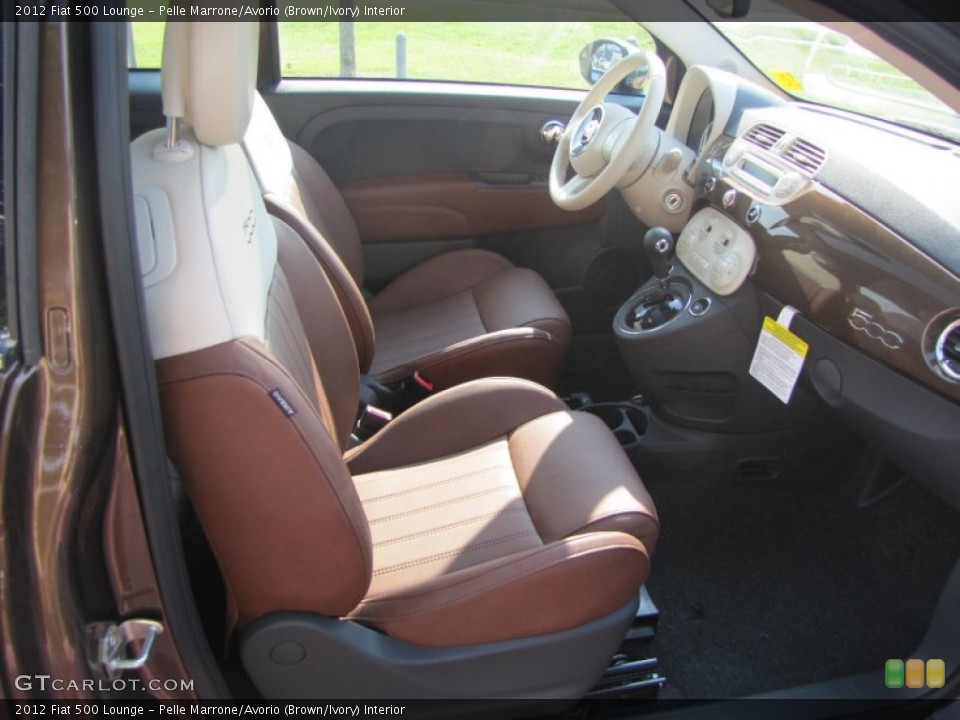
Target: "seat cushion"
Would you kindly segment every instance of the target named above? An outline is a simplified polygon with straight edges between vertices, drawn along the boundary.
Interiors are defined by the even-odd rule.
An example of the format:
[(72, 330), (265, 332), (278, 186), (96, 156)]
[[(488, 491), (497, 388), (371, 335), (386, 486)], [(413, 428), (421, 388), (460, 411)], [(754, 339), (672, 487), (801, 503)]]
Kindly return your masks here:
[(479, 377), (502, 376), (523, 377), (550, 386), (556, 379), (572, 333), (567, 315), (546, 282), (533, 271), (514, 267), (502, 257), (481, 250), (463, 250), (437, 256), (402, 275), (369, 303), (378, 343), (370, 373), (382, 382), (395, 382), (417, 369), (441, 390)]
[[(460, 395), (446, 404), (440, 395), (411, 419), (415, 431), (435, 421), (450, 425), (448, 409), (460, 407), (477, 440), (472, 447), (445, 452), (463, 445), (463, 437), (440, 433), (435, 458), (353, 475), (370, 526), (373, 549), (373, 576), (369, 592), (351, 616), (402, 640), (431, 647), (493, 642), (565, 630), (609, 614), (627, 602), (649, 573), (649, 558), (659, 530), (653, 504), (629, 461), (606, 427), (592, 415), (568, 411), (559, 402), (544, 414), (550, 398), (520, 381), (478, 381), (452, 391)], [(505, 401), (508, 416), (527, 401), (537, 408), (510, 430), (474, 417), (469, 411), (508, 391), (518, 399)], [(404, 443), (403, 415), (391, 426), (398, 440), (387, 439), (381, 453), (360, 451), (353, 465), (377, 465), (377, 455), (391, 455), (389, 444)]]

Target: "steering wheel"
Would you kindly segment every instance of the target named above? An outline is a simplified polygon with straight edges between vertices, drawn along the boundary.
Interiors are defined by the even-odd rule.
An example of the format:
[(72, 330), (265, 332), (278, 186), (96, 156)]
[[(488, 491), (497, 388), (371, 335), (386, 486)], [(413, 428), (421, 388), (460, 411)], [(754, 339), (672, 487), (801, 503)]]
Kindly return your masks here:
[[(554, 154), (549, 177), (550, 198), (560, 207), (567, 210), (580, 210), (599, 200), (619, 182), (638, 158), (652, 134), (663, 103), (666, 83), (666, 72), (663, 62), (653, 51), (631, 53), (609, 68), (586, 95), (572, 116)], [(644, 66), (648, 68), (648, 90), (639, 114), (635, 116), (631, 111), (619, 105), (602, 101), (626, 77)], [(575, 175), (566, 181), (568, 169), (572, 165)]]

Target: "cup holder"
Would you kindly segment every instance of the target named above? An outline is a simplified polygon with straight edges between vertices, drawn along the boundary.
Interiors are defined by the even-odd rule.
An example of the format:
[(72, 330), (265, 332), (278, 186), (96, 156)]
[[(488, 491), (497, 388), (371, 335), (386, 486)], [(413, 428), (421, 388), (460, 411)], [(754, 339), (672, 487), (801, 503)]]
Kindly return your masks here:
[(616, 431), (623, 423), (623, 414), (620, 406), (616, 405), (594, 405), (583, 408), (583, 410), (596, 416), (604, 422), (611, 430)]
[(602, 403), (584, 406), (581, 411), (589, 413), (599, 418), (613, 433), (622, 447), (629, 448), (636, 446), (647, 431), (648, 421), (646, 414), (636, 406), (625, 403)]

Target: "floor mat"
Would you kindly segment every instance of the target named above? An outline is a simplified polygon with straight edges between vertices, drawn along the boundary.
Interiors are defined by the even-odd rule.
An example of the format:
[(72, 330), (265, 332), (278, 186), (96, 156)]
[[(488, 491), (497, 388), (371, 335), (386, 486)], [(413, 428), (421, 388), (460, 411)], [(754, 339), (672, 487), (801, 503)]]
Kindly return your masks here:
[(669, 681), (660, 697), (696, 699), (743, 696), (880, 669), (887, 658), (907, 658), (922, 638), (940, 590), (960, 551), (960, 514), (911, 481), (871, 508), (857, 509), (850, 498), (812, 492), (790, 484), (739, 484), (708, 479), (663, 481), (646, 476), (660, 514), (663, 531), (648, 589), (661, 611), (661, 624), (654, 646)]

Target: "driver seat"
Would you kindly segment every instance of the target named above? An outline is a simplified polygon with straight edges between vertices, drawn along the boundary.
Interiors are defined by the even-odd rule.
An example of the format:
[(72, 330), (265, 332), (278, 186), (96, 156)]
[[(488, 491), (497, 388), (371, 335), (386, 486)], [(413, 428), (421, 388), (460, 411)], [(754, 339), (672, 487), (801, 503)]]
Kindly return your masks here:
[(350, 326), (362, 372), (385, 384), (396, 383), (417, 370), (440, 390), (480, 377), (513, 376), (552, 386), (558, 377), (572, 335), (569, 317), (544, 279), (533, 270), (518, 268), (503, 256), (481, 249), (455, 250), (436, 255), (406, 271), (367, 302), (363, 294), (364, 266), (360, 235), (350, 211), (334, 183), (308, 152), (284, 136), (261, 94), (255, 92), (253, 113), (243, 143), (271, 214), (282, 219), (301, 236), (333, 284)]

